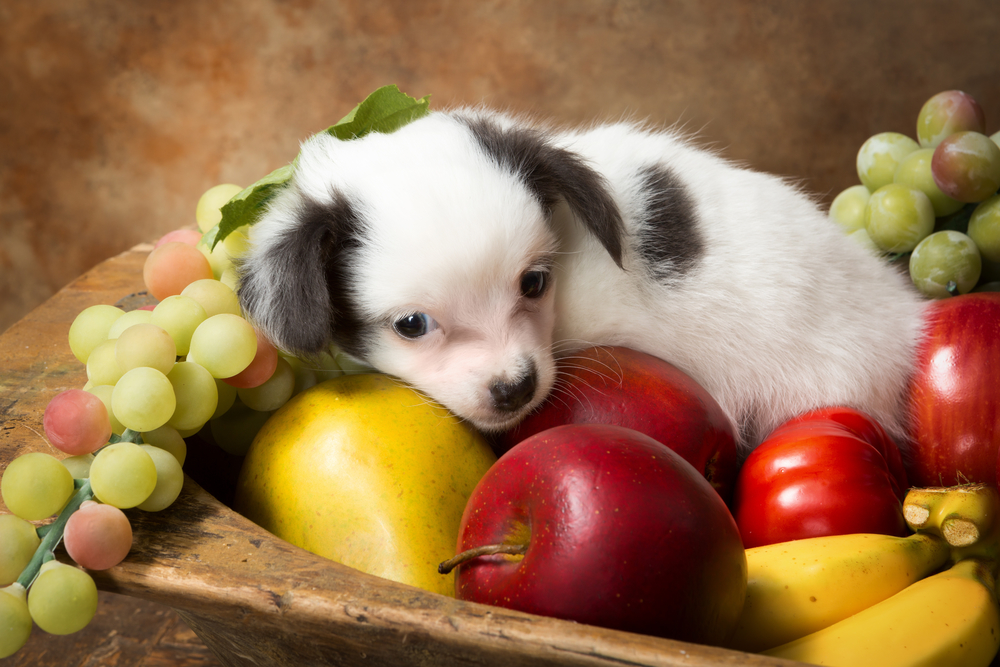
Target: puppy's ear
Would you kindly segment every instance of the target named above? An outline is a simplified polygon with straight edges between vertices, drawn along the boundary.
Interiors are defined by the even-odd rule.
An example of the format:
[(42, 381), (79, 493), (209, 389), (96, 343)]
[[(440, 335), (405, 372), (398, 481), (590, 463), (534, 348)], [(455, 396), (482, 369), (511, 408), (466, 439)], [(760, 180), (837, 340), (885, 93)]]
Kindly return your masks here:
[(321, 203), (302, 196), (291, 196), (270, 211), (254, 232), (252, 249), (236, 263), (240, 280), (238, 295), (246, 316), (281, 350), (307, 357), (326, 351), (334, 341), (342, 346), (350, 330), (360, 326), (349, 292), (347, 272), (351, 250), (359, 245), (359, 218), (349, 200), (335, 193), (331, 202)]
[(621, 268), (624, 230), (620, 211), (612, 197), (606, 180), (576, 154), (552, 144), (543, 131), (533, 127), (516, 125), (501, 125), (488, 117), (479, 116), (467, 117), (459, 116), (460, 120), (467, 124), (483, 149), (497, 164), (517, 175), (536, 196), (548, 214), (562, 197), (575, 215), (600, 242), (617, 264)]

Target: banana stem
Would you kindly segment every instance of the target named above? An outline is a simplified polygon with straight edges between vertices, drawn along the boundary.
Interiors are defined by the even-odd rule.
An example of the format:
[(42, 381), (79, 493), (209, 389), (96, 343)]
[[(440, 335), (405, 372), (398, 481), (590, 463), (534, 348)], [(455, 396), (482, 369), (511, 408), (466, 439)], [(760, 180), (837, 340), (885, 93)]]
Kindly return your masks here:
[(939, 509), (948, 491), (948, 488), (931, 487), (933, 488), (913, 488), (908, 491), (903, 504), (903, 512), (904, 518), (910, 528), (916, 531), (927, 528), (936, 528)]
[(94, 498), (89, 479), (75, 481), (80, 487), (61, 512), (55, 522), (47, 526), (41, 541), (29, 564), (25, 568), (16, 582), (26, 589), (29, 588), (38, 574), (41, 566), (44, 562), (54, 558), (54, 550), (62, 540), (66, 523), (71, 515), (86, 501)]

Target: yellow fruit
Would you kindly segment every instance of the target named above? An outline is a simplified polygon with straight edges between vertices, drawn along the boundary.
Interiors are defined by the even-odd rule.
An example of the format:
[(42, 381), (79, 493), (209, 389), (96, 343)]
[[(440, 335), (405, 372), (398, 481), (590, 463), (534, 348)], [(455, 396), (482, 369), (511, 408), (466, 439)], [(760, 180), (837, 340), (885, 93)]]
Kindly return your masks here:
[(1000, 608), (997, 603), (994, 571), (997, 563), (975, 559), (967, 559), (946, 570), (917, 582), (891, 597), (842, 621), (811, 634), (765, 652), (769, 656), (834, 667), (988, 667), (1000, 648)]
[(474, 487), (496, 458), (482, 436), (428, 399), (386, 375), (368, 374), (345, 376), (324, 382), (298, 394), (268, 420), (250, 447), (238, 481), (234, 505), (237, 510), (277, 536), (310, 551), (365, 572), (443, 594), (454, 595), (454, 578), (437, 573), (437, 564), (454, 555), (462, 513)]
[(916, 534), (905, 538), (878, 534), (850, 534), (809, 538), (747, 549), (748, 581), (746, 602), (736, 630), (729, 646), (740, 650), (756, 652), (775, 647), (834, 624), (894, 595), (940, 568), (948, 559), (950, 548), (943, 539), (933, 535)]

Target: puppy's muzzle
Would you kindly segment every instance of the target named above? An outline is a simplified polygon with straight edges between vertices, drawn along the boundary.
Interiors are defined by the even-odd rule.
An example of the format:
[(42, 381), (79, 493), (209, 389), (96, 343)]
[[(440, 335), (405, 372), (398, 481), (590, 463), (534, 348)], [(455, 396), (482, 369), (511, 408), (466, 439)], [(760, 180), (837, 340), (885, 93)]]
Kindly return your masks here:
[(509, 381), (496, 379), (489, 387), (492, 402), (495, 410), (508, 413), (514, 412), (531, 402), (535, 395), (537, 383), (537, 368), (532, 360), (526, 373), (516, 380)]

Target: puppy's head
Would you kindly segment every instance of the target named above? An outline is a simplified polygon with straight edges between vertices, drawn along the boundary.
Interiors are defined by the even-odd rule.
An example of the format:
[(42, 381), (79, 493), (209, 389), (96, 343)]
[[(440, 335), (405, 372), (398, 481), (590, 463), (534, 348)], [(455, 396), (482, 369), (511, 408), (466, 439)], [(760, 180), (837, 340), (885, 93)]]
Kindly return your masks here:
[(483, 430), (501, 430), (515, 424), (543, 400), (553, 385), (554, 265), (558, 260), (559, 243), (549, 222), (553, 208), (563, 200), (621, 265), (621, 218), (601, 177), (574, 155), (547, 142), (545, 132), (484, 112), (433, 113), (389, 135), (373, 134), (345, 143), (323, 134), (304, 143), (294, 177), (251, 231), (251, 252), (241, 261), (239, 297), (249, 318), (282, 349), (303, 356), (315, 355), (333, 344), (382, 371), (397, 376)]

